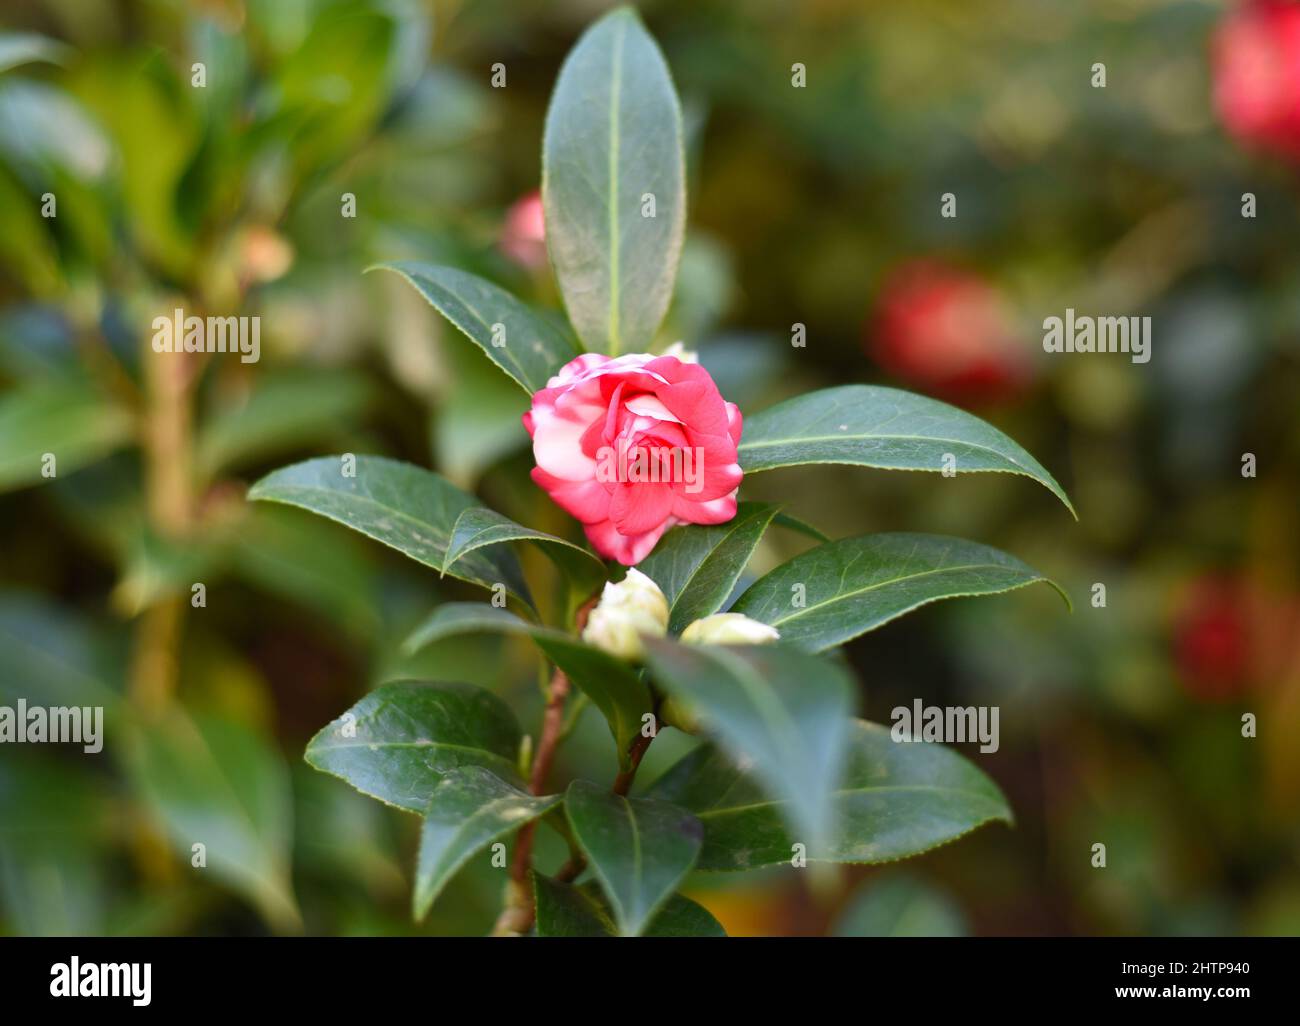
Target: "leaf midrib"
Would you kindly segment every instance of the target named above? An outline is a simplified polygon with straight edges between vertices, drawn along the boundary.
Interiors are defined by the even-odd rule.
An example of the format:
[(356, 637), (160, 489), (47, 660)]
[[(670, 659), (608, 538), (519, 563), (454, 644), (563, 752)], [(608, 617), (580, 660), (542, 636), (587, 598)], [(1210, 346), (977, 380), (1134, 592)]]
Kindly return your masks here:
[[(1017, 571), (1013, 568), (994, 563), (957, 565), (932, 569), (890, 579), (846, 592), (841, 592), (830, 598), (809, 606), (797, 610), (789, 615), (773, 621), (769, 621), (769, 625), (775, 627), (841, 601), (845, 601), (878, 589), (906, 581), (912, 581), (933, 575), (979, 569), (989, 569)], [(1043, 579), (1040, 574), (1022, 583), (1027, 584)]]

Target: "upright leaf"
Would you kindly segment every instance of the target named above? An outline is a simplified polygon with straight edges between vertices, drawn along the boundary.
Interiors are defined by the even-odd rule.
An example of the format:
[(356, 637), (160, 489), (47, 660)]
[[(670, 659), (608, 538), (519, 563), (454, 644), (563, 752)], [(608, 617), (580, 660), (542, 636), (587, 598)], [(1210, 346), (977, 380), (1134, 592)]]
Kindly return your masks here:
[[(845, 863), (879, 863), (910, 857), (951, 841), (994, 819), (1012, 823), (1012, 813), (996, 784), (965, 758), (939, 744), (894, 741), (888, 727), (856, 720), (851, 729), (846, 768), (834, 793), (830, 841), (820, 852), (809, 850), (809, 859)], [(733, 757), (709, 744), (692, 751), (656, 781), (648, 794), (692, 810), (706, 827), (699, 869), (734, 871), (790, 862), (792, 842), (799, 838), (787, 826), (790, 816), (783, 813), (781, 793), (757, 775), (758, 766), (743, 767)]]
[(638, 568), (653, 579), (664, 593), (670, 605), (670, 633), (680, 633), (690, 622), (718, 611), (730, 597), (737, 582), (778, 508), (769, 504), (747, 502), (740, 504), (735, 518), (727, 523), (713, 526), (690, 525), (677, 527), (667, 534)]
[(853, 690), (852, 680), (837, 665), (781, 646), (689, 646), (661, 640), (646, 645), (653, 679), (677, 699), (697, 708), (703, 724), (734, 757), (750, 767), (772, 792), (786, 800), (781, 809), (810, 853), (818, 850), (828, 836), (833, 793), (842, 775)]
[[(607, 902), (598, 890), (588, 885), (578, 886), (563, 883), (535, 873), (534, 880), (537, 934), (543, 937), (611, 937), (619, 934)], [(725, 936), (724, 928), (705, 908), (679, 894), (674, 894), (667, 901), (641, 934), (648, 937)]]
[(545, 387), (548, 379), (578, 354), (575, 345), (561, 330), (503, 289), (491, 282), (455, 268), (409, 261), (378, 265), (401, 275), (416, 288), (424, 298), (485, 352), (488, 357), (531, 394)]
[(572, 324), (589, 349), (612, 354), (646, 351), (669, 305), (682, 245), (685, 215), (683, 136), (679, 103), (663, 56), (631, 7), (612, 11), (588, 29), (565, 60), (549, 104), (543, 144), (543, 195), (547, 245)]
[(930, 602), (953, 597), (1001, 593), (1037, 582), (1049, 583), (1069, 603), (1059, 586), (1012, 556), (988, 546), (951, 537), (910, 533), (887, 533), (838, 540), (807, 551), (765, 575), (749, 587), (734, 604), (733, 610), (777, 628), (783, 642), (812, 651), (820, 651), (844, 642)]
[(741, 466), (747, 474), (785, 466), (822, 463), (846, 464), (888, 469), (943, 471), (949, 466), (956, 472), (1004, 472), (1028, 476), (1050, 490), (1073, 513), (1074, 509), (1062, 487), (1031, 455), (996, 428), (956, 407), (902, 390), (867, 385), (849, 385), (803, 394), (746, 418), (744, 436), (738, 448)]
[[(377, 456), (356, 456), (353, 475), (345, 474), (344, 457), (334, 456), (310, 460), (274, 471), (256, 483), (248, 492), (248, 499), (283, 503), (303, 508), (343, 524), (389, 546), (441, 572), (457, 518), (467, 509), (479, 506), (477, 500), (434, 473), (412, 465)], [(491, 588), (498, 583), (525, 602), (531, 602), (517, 559), (508, 551), (468, 554), (446, 571), (459, 578)]]
[(403, 645), (408, 654), (440, 639), (460, 634), (486, 631), (530, 636), (538, 646), (602, 712), (614, 737), (621, 766), (626, 767), (629, 750), (653, 704), (648, 686), (632, 667), (611, 655), (556, 630), (531, 624), (505, 610), (480, 603), (447, 603), (438, 607), (415, 630)]
[(506, 779), (514, 779), (520, 732), (510, 709), (498, 696), (470, 684), (400, 681), (381, 685), (320, 731), (307, 746), (305, 757), (309, 765), (345, 780), (356, 789), (386, 803), (420, 814), (425, 812), (443, 775), (461, 766), (481, 766)]
[(566, 813), (576, 839), (609, 900), (621, 934), (638, 936), (696, 862), (702, 837), (702, 827), (692, 815), (668, 803), (645, 799), (631, 799), (615, 794), (584, 780), (573, 781), (565, 797)]
[(423, 919), (435, 899), (450, 879), (475, 853), (547, 812), (564, 800), (560, 795), (540, 797), (526, 793), (480, 766), (464, 766), (448, 772), (434, 790), (424, 816), (413, 900), (413, 910), (416, 920)]

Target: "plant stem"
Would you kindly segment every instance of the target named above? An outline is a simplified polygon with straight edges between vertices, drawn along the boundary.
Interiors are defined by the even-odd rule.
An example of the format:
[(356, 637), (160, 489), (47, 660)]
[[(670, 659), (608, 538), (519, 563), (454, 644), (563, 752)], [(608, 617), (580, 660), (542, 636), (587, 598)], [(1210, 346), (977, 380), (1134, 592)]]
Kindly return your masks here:
[[(518, 834), (506, 894), (506, 903), (492, 931), (492, 936), (516, 936), (524, 934), (531, 928), (535, 914), (529, 878), (537, 821), (523, 825)], [(549, 685), (541, 733), (530, 775), (529, 790), (534, 795), (545, 794), (550, 769), (558, 746), (565, 733), (565, 706), (571, 687), (568, 677), (557, 667)], [(599, 592), (579, 608), (575, 617), (575, 632), (580, 634), (591, 610), (598, 600)]]
[(612, 788), (614, 795), (626, 796), (635, 778), (638, 769), (644, 755), (657, 733), (659, 724), (656, 719), (653, 731), (648, 735), (642, 733), (637, 736), (629, 751), (629, 764), (627, 769), (620, 772), (616, 778)]

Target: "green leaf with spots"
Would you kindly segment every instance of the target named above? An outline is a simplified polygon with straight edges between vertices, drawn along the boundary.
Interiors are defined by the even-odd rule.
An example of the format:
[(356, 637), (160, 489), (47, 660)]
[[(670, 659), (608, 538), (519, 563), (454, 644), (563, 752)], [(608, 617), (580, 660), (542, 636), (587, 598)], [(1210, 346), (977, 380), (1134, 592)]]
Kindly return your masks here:
[(543, 197), (547, 244), (572, 325), (589, 349), (612, 354), (647, 351), (671, 299), (683, 242), (686, 203), (682, 121), (678, 100), (663, 56), (631, 7), (616, 8), (585, 31), (564, 62), (547, 110), (543, 146)]
[(1070, 500), (1051, 474), (1018, 444), (986, 422), (955, 407), (905, 391), (877, 386), (849, 385), (806, 393), (748, 417), (739, 450), (739, 461), (746, 475), (775, 468), (807, 464), (845, 464), (888, 469), (943, 472), (950, 464), (954, 472), (1002, 472), (1028, 476), (1046, 487), (1074, 514)]
[(926, 604), (948, 598), (1002, 593), (1040, 581), (1052, 585), (1069, 606), (1069, 598), (1057, 584), (1013, 557), (989, 546), (945, 536), (909, 533), (888, 533), (837, 540), (801, 554), (753, 583), (734, 604), (733, 610), (772, 626), (780, 632), (782, 642), (815, 652), (838, 645)]
[(447, 772), (435, 788), (424, 815), (413, 900), (413, 912), (416, 920), (423, 919), (435, 899), (457, 871), (474, 855), (493, 842), (507, 836), (561, 803), (562, 795), (534, 796), (510, 784), (481, 766), (464, 766)]
[(467, 684), (400, 681), (381, 685), (320, 731), (309, 743), (304, 757), (312, 767), (339, 777), (363, 793), (400, 808), (423, 815), (444, 775), (461, 766), (481, 766), (508, 780), (516, 779), (516, 762), (521, 736), (513, 714), (503, 700), (482, 688)]
[[(1012, 824), (1013, 814), (997, 785), (973, 764), (954, 751), (934, 743), (894, 741), (888, 727), (855, 720), (850, 733), (846, 769), (833, 793), (830, 842), (820, 853), (809, 849), (809, 860), (842, 863), (882, 863), (913, 856), (952, 841), (985, 824), (998, 820)], [(658, 779), (647, 794), (691, 810), (705, 826), (705, 838), (698, 869), (725, 871), (745, 870), (790, 862), (796, 837), (789, 829), (780, 793), (715, 745), (701, 745)]]
[[(456, 521), (465, 510), (481, 506), (477, 500), (435, 473), (413, 465), (377, 456), (356, 456), (353, 468), (343, 456), (317, 458), (276, 470), (259, 481), (248, 491), (249, 500), (276, 502), (303, 508), (349, 527), (399, 551), (425, 565), (442, 571)], [(490, 588), (500, 583), (511, 594), (531, 605), (531, 599), (516, 557), (506, 549), (486, 553), (470, 552), (445, 571), (458, 578)]]
[(622, 936), (638, 936), (693, 866), (700, 848), (703, 828), (691, 814), (666, 802), (619, 796), (584, 780), (571, 783), (565, 798), (566, 813), (574, 835), (611, 904), (614, 919)]

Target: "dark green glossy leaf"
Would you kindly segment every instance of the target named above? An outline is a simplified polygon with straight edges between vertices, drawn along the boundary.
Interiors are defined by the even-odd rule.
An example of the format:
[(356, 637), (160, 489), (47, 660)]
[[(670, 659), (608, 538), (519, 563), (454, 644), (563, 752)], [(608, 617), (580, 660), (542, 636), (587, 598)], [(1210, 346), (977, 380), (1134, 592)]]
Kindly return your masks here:
[[(597, 889), (589, 885), (573, 886), (534, 874), (537, 934), (543, 937), (610, 937), (619, 935), (607, 902)], [(709, 912), (697, 903), (679, 894), (670, 897), (643, 932), (646, 937), (725, 937), (724, 929)]]
[(491, 772), (479, 766), (465, 766), (447, 772), (434, 790), (424, 816), (413, 899), (413, 915), (418, 920), (423, 918), (438, 895), (453, 876), (471, 857), (493, 842), (506, 836), (560, 804), (562, 795), (535, 797), (506, 782)]
[(705, 730), (764, 781), (771, 792), (786, 800), (782, 807), (798, 837), (810, 852), (818, 849), (830, 832), (833, 793), (842, 774), (854, 686), (847, 674), (836, 664), (778, 645), (752, 646), (693, 646), (661, 641), (646, 644), (653, 679), (678, 700), (696, 709)]
[[(844, 863), (881, 863), (916, 855), (951, 841), (993, 820), (1012, 823), (1012, 813), (997, 785), (958, 753), (937, 744), (894, 741), (887, 727), (856, 720), (852, 727), (846, 769), (834, 794), (830, 842), (819, 854), (809, 848), (808, 859)], [(658, 779), (648, 794), (692, 810), (705, 825), (705, 840), (698, 868), (710, 870), (743, 870), (791, 862), (794, 837), (787, 826), (775, 791), (717, 747), (705, 745), (692, 752)]]
[[(256, 483), (247, 494), (250, 500), (270, 501), (301, 507), (347, 526), (389, 546), (426, 565), (441, 571), (457, 518), (467, 509), (480, 506), (476, 499), (433, 472), (405, 463), (377, 456), (356, 456), (354, 476), (344, 476), (342, 457), (334, 456), (310, 460), (274, 471)], [(447, 571), (458, 578), (491, 588), (498, 583), (524, 602), (531, 602), (516, 556), (508, 551), (500, 550), (488, 553), (468, 553)]]
[(977, 543), (938, 535), (891, 533), (843, 539), (810, 550), (778, 567), (751, 585), (734, 604), (733, 610), (777, 628), (784, 643), (817, 652), (842, 643), (928, 603), (954, 597), (996, 594), (1044, 581), (1070, 602), (1058, 585), (1005, 552)]
[(803, 394), (746, 418), (744, 434), (739, 447), (740, 463), (746, 474), (787, 466), (817, 463), (847, 464), (879, 468), (943, 472), (948, 454), (955, 458), (955, 472), (1002, 472), (1024, 475), (1041, 483), (1074, 513), (1072, 504), (1056, 480), (1030, 454), (996, 428), (956, 407), (905, 391), (875, 386), (849, 385)]
[(736, 517), (724, 524), (710, 526), (694, 525), (680, 526), (670, 531), (637, 567), (659, 585), (670, 605), (670, 633), (678, 634), (692, 621), (716, 612), (727, 602), (750, 557), (777, 511), (776, 506), (747, 502), (739, 505)]
[[(572, 324), (589, 349), (612, 354), (647, 351), (670, 302), (682, 245), (685, 217), (685, 182), (681, 113), (664, 57), (631, 8), (621, 7), (607, 14), (586, 31), (564, 62), (548, 108), (543, 145), (543, 192), (547, 244)], [(654, 217), (645, 216), (646, 196), (653, 196)]]
[(442, 314), (485, 352), (488, 357), (531, 394), (545, 387), (549, 378), (578, 354), (577, 348), (563, 332), (499, 286), (469, 273), (450, 267), (406, 261), (378, 265), (403, 276)]
[(404, 645), (406, 651), (413, 652), (437, 640), (459, 634), (485, 631), (528, 636), (602, 712), (614, 737), (621, 765), (625, 767), (631, 745), (653, 707), (649, 688), (632, 667), (607, 653), (556, 630), (531, 624), (506, 610), (479, 603), (449, 603), (440, 606), (413, 632)]
[(304, 758), (315, 768), (342, 778), (361, 792), (409, 811), (423, 814), (444, 774), (460, 766), (481, 766), (509, 780), (514, 778), (521, 733), (509, 708), (498, 696), (470, 684), (400, 681), (381, 685), (320, 731), (308, 745)]
[(584, 780), (571, 783), (565, 798), (566, 813), (576, 839), (611, 904), (621, 935), (638, 936), (696, 862), (703, 830), (691, 814), (666, 802), (621, 797)]
[(562, 538), (519, 525), (503, 515), (485, 507), (466, 509), (458, 518), (454, 526), (444, 562), (444, 571), (470, 553), (492, 546), (510, 542), (529, 541), (536, 543), (561, 570), (583, 596), (590, 595), (607, 576), (605, 564), (591, 552)]

